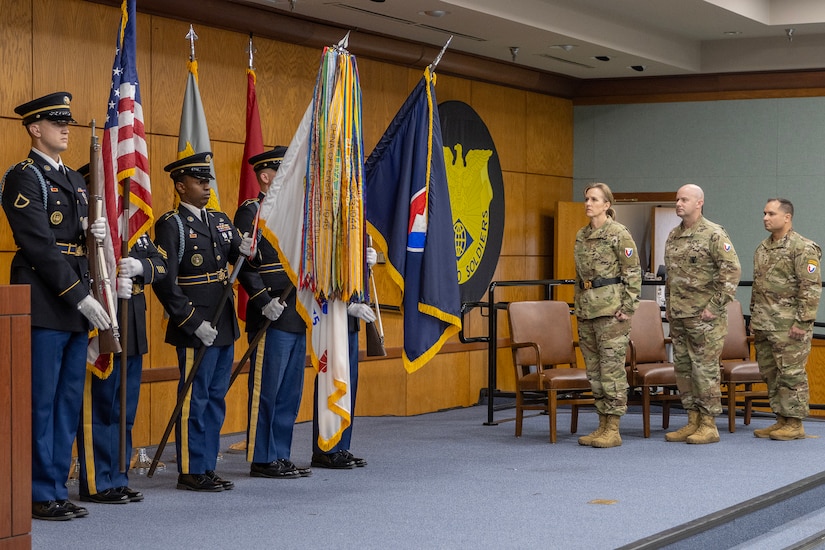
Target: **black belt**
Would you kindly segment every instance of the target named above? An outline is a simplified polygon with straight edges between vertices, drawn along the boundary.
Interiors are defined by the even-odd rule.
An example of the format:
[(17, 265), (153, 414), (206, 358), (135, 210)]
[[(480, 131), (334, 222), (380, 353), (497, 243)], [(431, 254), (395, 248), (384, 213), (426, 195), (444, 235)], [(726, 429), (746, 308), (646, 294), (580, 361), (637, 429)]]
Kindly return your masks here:
[(186, 286), (202, 284), (209, 284), (218, 282), (225, 283), (229, 276), (227, 269), (219, 269), (217, 272), (191, 276), (180, 276), (176, 279), (179, 286)]
[(610, 285), (615, 284), (622, 282), (621, 277), (614, 277), (612, 278), (602, 278), (584, 281), (581, 281), (579, 284), (580, 288), (587, 290), (593, 288), (597, 288)]

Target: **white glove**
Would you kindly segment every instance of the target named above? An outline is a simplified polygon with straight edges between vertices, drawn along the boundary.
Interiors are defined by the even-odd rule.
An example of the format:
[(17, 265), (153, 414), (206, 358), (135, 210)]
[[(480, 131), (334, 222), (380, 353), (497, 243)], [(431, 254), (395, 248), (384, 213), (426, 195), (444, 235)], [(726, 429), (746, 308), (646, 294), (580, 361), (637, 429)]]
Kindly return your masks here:
[(218, 332), (216, 328), (212, 327), (208, 321), (203, 321), (199, 327), (195, 330), (195, 334), (201, 341), (206, 347), (211, 346), (214, 342), (217, 336)]
[(265, 317), (271, 321), (276, 321), (281, 315), (286, 307), (285, 304), (281, 304), (279, 299), (275, 298), (270, 301), (267, 305), (262, 308), (262, 312)]
[(118, 276), (123, 277), (130, 278), (144, 275), (144, 268), (142, 262), (134, 258), (126, 256), (128, 257), (122, 257), (118, 264)]
[(90, 228), (90, 232), (94, 237), (97, 242), (100, 243), (104, 241), (106, 237), (107, 231), (107, 225), (106, 218), (101, 216), (93, 222)]
[(368, 267), (371, 268), (377, 263), (377, 254), (375, 250), (371, 247), (366, 247), (366, 262)]
[(253, 241), (253, 237), (249, 236), (249, 233), (244, 233), (239, 249), (242, 256), (247, 257), (251, 256), (251, 253)]
[(89, 321), (94, 327), (100, 330), (110, 329), (111, 323), (109, 316), (103, 306), (90, 295), (82, 299), (78, 304), (77, 308)]
[(348, 315), (361, 319), (367, 322), (372, 322), (376, 320), (376, 315), (370, 306), (364, 303), (352, 303), (348, 305), (347, 310)]
[(132, 299), (133, 282), (131, 278), (127, 277), (117, 277), (117, 295), (119, 299)]

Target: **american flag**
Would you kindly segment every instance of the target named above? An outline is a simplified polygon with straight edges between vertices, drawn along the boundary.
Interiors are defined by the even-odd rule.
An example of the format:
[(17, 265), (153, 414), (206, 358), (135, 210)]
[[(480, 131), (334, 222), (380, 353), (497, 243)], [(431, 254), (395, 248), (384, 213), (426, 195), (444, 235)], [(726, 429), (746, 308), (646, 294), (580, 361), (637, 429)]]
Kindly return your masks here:
[[(123, 0), (122, 12), (112, 73), (112, 79), (103, 139), (103, 155), (106, 209), (110, 230), (115, 243), (128, 240), (129, 250), (141, 235), (148, 231), (153, 221), (148, 155), (136, 62), (136, 0)], [(123, 184), (130, 181), (130, 188), (128, 233), (124, 235), (124, 215), (121, 197)], [(122, 251), (115, 245), (115, 255), (118, 260)]]

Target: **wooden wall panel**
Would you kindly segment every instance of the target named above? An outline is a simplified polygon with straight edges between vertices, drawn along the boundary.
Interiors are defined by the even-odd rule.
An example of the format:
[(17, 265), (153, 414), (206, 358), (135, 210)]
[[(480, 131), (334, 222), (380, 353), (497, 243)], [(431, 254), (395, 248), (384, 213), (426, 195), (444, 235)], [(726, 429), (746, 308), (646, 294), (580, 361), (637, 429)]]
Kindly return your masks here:
[[(33, 56), (32, 47), (33, 40), (32, 31), (32, 3), (18, 0), (0, 0), (0, 11), (3, 15), (0, 25), (0, 57), (3, 61), (0, 65), (0, 80), (3, 84), (0, 88), (0, 117), (18, 118), (13, 109), (18, 105), (32, 98), (32, 60)], [(9, 163), (3, 162), (0, 166), (5, 166)], [(3, 139), (4, 147), (7, 142)]]
[(526, 172), (533, 174), (545, 174), (573, 178), (573, 107), (569, 101), (559, 98), (553, 98), (533, 93), (526, 93), (526, 135), (525, 152)]
[(421, 414), (451, 407), (468, 405), (467, 401), (468, 387), (468, 368), (466, 354), (462, 353), (448, 355), (439, 355), (434, 358), (425, 366), (408, 376), (406, 397), (407, 405), (405, 414), (410, 415)]
[[(408, 376), (398, 360), (382, 360), (366, 362), (359, 365), (359, 384), (356, 408), (357, 415), (370, 416), (405, 416), (406, 412)], [(429, 369), (426, 365), (423, 369)]]

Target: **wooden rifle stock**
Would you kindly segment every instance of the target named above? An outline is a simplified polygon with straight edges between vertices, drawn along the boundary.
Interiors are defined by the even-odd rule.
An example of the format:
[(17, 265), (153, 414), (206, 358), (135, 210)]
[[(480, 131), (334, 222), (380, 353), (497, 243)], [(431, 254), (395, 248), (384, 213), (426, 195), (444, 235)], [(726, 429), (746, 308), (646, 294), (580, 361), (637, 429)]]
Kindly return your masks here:
[(100, 180), (98, 157), (101, 149), (95, 131), (95, 125), (93, 120), (91, 126), (91, 137), (88, 192), (92, 201), (89, 206), (88, 226), (86, 241), (92, 287), (92, 296), (106, 309), (111, 321), (111, 329), (98, 330), (98, 348), (100, 354), (121, 353), (121, 349), (116, 307), (116, 297), (111, 294), (113, 287), (108, 269), (103, 243), (99, 243), (91, 233), (91, 224), (102, 215), (103, 193), (103, 184)]

